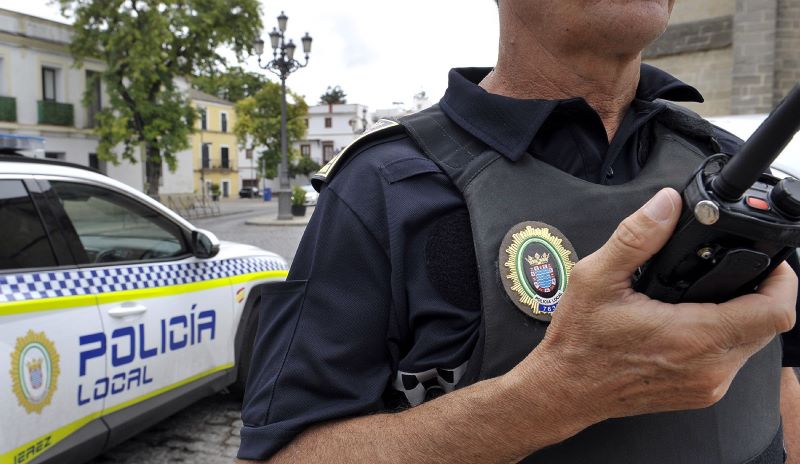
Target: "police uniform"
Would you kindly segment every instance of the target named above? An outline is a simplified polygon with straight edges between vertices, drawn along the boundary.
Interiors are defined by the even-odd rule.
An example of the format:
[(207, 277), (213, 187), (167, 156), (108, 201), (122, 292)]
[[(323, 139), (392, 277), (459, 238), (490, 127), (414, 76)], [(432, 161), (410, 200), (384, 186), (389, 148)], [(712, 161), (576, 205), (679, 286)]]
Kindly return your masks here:
[[(734, 153), (740, 141), (723, 131), (713, 128), (704, 142), (691, 129), (680, 137), (663, 119), (672, 112), (665, 101), (703, 101), (697, 90), (658, 70), (643, 64), (637, 95), (610, 144), (601, 120), (582, 98), (556, 101), (518, 100), (487, 93), (477, 85), (489, 69), (459, 69), (451, 71), (447, 92), (437, 107), (376, 135), (364, 137), (337, 162), (325, 180), (316, 211), (303, 238), (286, 283), (263, 295), (263, 313), (242, 415), (244, 423), (239, 458), (266, 459), (307, 428), (319, 422), (412, 406), (462, 385), (503, 373), (519, 361), (546, 329), (545, 317), (556, 299), (541, 298), (528, 302), (514, 296), (522, 282), (500, 284), (519, 257), (521, 268), (534, 275), (539, 295), (557, 295), (572, 263), (601, 244), (608, 235), (586, 233), (580, 225), (551, 226), (559, 219), (535, 223), (543, 217), (513, 217), (519, 203), (536, 203), (546, 218), (572, 213), (553, 199), (566, 196), (562, 186), (628, 186), (651, 179), (652, 186), (635, 191), (640, 197), (656, 187), (659, 175), (647, 171), (659, 163), (665, 173), (671, 160), (660, 155), (664, 139), (676, 139), (670, 150), (714, 142), (705, 149)], [(659, 427), (681, 426), (671, 419), (602, 424), (528, 459), (532, 462), (640, 462), (659, 438)], [(781, 351), (776, 341), (751, 376), (768, 376), (767, 393), (751, 400), (769, 404), (764, 429), (743, 433), (760, 436), (751, 462), (779, 462), (783, 455), (773, 389)], [(745, 462), (749, 447), (726, 442), (709, 443), (687, 431), (683, 449), (723, 448), (708, 455), (705, 462)], [(530, 342), (511, 343), (502, 357), (482, 356), (499, 335)], [(524, 311), (491, 314), (485, 311), (490, 298), (514, 303)], [(797, 344), (793, 336), (787, 336), (783, 347), (784, 363), (796, 364)], [(514, 255), (519, 248), (535, 242), (545, 248), (528, 256)], [(689, 462), (678, 450), (651, 462)], [(613, 219), (629, 209), (606, 204), (602, 209)], [(527, 166), (531, 176), (516, 180), (513, 166)], [(622, 195), (619, 200), (640, 206), (646, 198)], [(492, 161), (477, 169), (472, 161), (488, 153)], [(656, 449), (667, 454), (675, 447), (666, 442)], [(502, 221), (502, 225), (487, 238), (480, 235)], [(708, 417), (685, 417), (683, 422), (708, 421)], [(722, 414), (713, 417), (715, 427), (723, 426)], [(586, 235), (572, 247), (569, 237)], [(506, 195), (496, 186), (513, 185)], [(504, 264), (504, 250), (511, 267), (496, 269)], [(540, 310), (524, 316), (526, 306)], [(609, 218), (606, 230), (620, 222)], [(689, 176), (679, 172), (674, 183)], [(693, 161), (689, 152), (681, 165)]]

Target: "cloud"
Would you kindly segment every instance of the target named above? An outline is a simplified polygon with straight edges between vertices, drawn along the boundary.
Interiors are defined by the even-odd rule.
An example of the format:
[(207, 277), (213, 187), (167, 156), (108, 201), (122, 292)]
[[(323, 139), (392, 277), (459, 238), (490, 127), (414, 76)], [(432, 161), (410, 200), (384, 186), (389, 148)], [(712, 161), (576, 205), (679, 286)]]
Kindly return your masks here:
[(342, 51), (342, 61), (347, 67), (364, 66), (374, 63), (378, 57), (377, 51), (370, 46), (371, 42), (366, 39), (358, 22), (351, 16), (337, 16), (334, 20), (334, 30), (344, 43), (344, 48)]

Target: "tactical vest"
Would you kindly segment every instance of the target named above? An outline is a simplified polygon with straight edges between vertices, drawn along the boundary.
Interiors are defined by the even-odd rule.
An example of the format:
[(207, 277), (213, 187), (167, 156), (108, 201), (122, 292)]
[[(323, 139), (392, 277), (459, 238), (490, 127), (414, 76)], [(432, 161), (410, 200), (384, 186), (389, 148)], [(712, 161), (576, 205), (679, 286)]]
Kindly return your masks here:
[[(469, 213), (480, 279), (482, 318), (479, 338), (459, 387), (504, 374), (521, 361), (542, 340), (548, 323), (524, 314), (510, 286), (503, 283), (510, 269), (501, 261), (511, 230), (525, 231), (526, 222), (546, 226), (545, 230), (559, 231), (571, 243), (574, 262), (594, 252), (607, 241), (619, 223), (665, 186), (681, 190), (704, 158), (718, 149), (710, 124), (687, 111), (670, 105), (656, 117), (654, 130), (655, 140), (644, 168), (635, 179), (621, 185), (599, 185), (574, 177), (529, 155), (512, 162), (457, 126), (437, 106), (401, 119), (399, 124), (433, 162), (448, 176), (463, 195)], [(654, 414), (608, 420), (590, 427), (559, 444), (543, 449), (525, 459), (523, 463), (567, 463), (774, 464), (784, 462), (779, 402), (781, 347), (778, 337), (744, 364), (724, 398), (712, 407), (699, 410)], [(557, 287), (568, 282), (568, 269), (547, 265), (552, 253), (564, 248), (551, 240), (539, 247), (543, 252), (521, 257), (530, 261), (519, 266), (534, 277), (515, 285), (536, 285), (542, 296), (556, 295)], [(377, 132), (391, 133), (400, 130), (397, 123), (386, 121), (377, 126)], [(313, 181), (318, 184), (337, 169), (338, 158)], [(544, 298), (538, 306), (546, 313), (554, 308)], [(560, 399), (543, 397), (542, 401), (556, 402)], [(380, 136), (366, 133), (362, 140)]]

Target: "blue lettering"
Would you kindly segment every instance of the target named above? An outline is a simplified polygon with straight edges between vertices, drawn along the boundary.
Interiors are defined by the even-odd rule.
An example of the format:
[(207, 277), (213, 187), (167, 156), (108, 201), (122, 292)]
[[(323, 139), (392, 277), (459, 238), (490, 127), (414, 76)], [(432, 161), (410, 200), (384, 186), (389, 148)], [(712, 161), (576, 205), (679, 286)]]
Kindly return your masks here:
[(112, 340), (117, 338), (128, 337), (129, 341), (128, 354), (124, 356), (119, 356), (119, 350), (118, 352), (119, 344), (112, 342), (112, 366), (116, 367), (133, 362), (135, 355), (135, 331), (133, 327), (123, 327), (113, 331), (111, 336)]
[[(109, 381), (107, 376), (96, 381), (95, 384), (93, 399), (96, 400), (100, 400), (104, 398), (108, 395)], [(101, 384), (103, 387), (102, 393), (97, 389)]]
[(210, 331), (210, 339), (214, 341), (215, 335), (216, 316), (214, 310), (208, 310), (200, 313), (198, 319), (201, 320), (207, 318), (207, 321), (198, 323), (198, 343), (202, 341), (202, 334), (204, 330)]
[(127, 385), (127, 389), (131, 389), (131, 385), (133, 381), (136, 381), (136, 386), (140, 386), (141, 384), (141, 372), (140, 368), (136, 368), (131, 370), (128, 374)]
[(92, 400), (89, 398), (82, 398), (82, 385), (78, 385), (78, 406), (82, 406), (90, 402)]
[(166, 352), (166, 320), (162, 319), (161, 322), (161, 352), (162, 354)]
[[(192, 312), (190, 315), (190, 324), (191, 340), (191, 344), (194, 345), (195, 343), (195, 314)], [(195, 306), (193, 306), (192, 309), (193, 311)]]
[[(111, 391), (112, 395), (119, 393), (125, 390), (125, 378), (126, 376), (124, 372), (116, 374), (112, 377), (111, 386)], [(123, 381), (118, 385), (115, 381), (119, 379)]]
[(143, 371), (143, 382), (141, 383), (146, 384), (151, 383), (153, 379), (151, 378), (147, 378), (147, 368), (146, 364), (143, 368), (142, 373)]
[(82, 336), (79, 339), (80, 346), (95, 343), (99, 343), (99, 347), (90, 350), (82, 351), (79, 356), (80, 363), (79, 364), (79, 376), (84, 376), (86, 373), (86, 365), (89, 359), (105, 356), (106, 350), (106, 339), (104, 333), (99, 332), (88, 335)]
[(140, 335), (139, 344), (139, 355), (141, 359), (146, 359), (157, 355), (157, 347), (149, 349), (145, 349), (145, 328), (144, 324), (139, 324), (139, 331)]
[[(176, 342), (174, 336), (176, 332), (170, 329), (169, 344), (170, 351), (173, 351), (184, 348), (187, 344), (187, 334), (184, 332), (182, 340), (180, 342)], [(185, 330), (187, 327), (187, 318), (184, 316), (175, 316), (170, 319), (169, 324), (171, 326), (176, 325), (180, 323)]]

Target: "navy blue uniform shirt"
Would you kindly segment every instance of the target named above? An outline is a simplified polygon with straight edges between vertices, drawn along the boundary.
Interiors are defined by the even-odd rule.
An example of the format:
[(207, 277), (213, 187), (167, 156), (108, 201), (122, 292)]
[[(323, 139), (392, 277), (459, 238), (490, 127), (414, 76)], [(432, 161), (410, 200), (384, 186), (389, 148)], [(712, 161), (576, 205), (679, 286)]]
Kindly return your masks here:
[[(466, 366), (475, 343), (481, 319), (478, 280), (466, 207), (460, 194), (443, 173), (404, 135), (376, 140), (348, 158), (339, 173), (323, 188), (286, 282), (271, 287), (263, 294), (261, 318), (242, 416), (240, 458), (265, 460), (305, 430), (320, 422), (412, 406), (454, 388)], [(514, 99), (487, 93), (477, 85), (490, 69), (469, 68), (452, 70), (440, 107), (458, 125), (506, 157), (534, 156), (575, 176), (595, 183), (624, 184), (638, 174), (649, 154), (651, 120), (665, 105), (655, 99), (702, 102), (698, 91), (654, 67), (643, 65), (637, 95), (610, 144), (600, 117), (582, 98), (554, 101)], [(721, 130), (718, 138), (725, 152), (734, 153), (740, 141)]]

